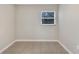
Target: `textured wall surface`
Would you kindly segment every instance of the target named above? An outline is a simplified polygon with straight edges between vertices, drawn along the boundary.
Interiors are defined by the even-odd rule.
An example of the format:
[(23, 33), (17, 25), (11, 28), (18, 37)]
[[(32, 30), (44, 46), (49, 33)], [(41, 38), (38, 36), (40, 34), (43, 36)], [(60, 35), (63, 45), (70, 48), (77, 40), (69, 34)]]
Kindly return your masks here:
[(14, 5), (10, 5), (6, 4), (8, 5), (4, 4), (6, 5), (0, 5), (0, 50), (7, 46), (9, 44), (13, 41), (15, 40), (15, 6)]
[[(57, 13), (57, 5), (51, 4), (53, 5), (17, 5), (16, 10), (16, 38), (19, 39), (28, 39), (26, 40), (30, 39), (37, 40), (41, 39), (48, 40), (57, 40), (57, 26), (54, 26), (50, 25), (52, 26), (48, 25), (41, 25), (41, 21), (40, 23), (41, 17), (41, 11), (56, 11)], [(56, 19), (57, 21), (57, 18)]]

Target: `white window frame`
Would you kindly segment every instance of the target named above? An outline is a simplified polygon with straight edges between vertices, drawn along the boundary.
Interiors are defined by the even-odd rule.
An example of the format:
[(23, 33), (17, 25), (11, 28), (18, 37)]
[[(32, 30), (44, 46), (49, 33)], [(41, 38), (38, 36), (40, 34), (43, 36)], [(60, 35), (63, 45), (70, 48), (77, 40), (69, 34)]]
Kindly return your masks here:
[[(56, 25), (56, 11), (41, 11), (41, 25)], [(42, 24), (42, 12), (54, 12), (54, 24)]]

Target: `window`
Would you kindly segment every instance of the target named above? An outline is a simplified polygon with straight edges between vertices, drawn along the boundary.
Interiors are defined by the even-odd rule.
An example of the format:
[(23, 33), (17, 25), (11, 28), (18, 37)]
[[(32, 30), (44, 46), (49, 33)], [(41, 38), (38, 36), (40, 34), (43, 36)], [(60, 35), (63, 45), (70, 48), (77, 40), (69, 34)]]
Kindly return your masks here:
[(56, 24), (55, 15), (55, 11), (43, 11), (41, 14), (42, 19), (40, 20), (42, 20), (41, 23), (45, 25), (55, 25)]

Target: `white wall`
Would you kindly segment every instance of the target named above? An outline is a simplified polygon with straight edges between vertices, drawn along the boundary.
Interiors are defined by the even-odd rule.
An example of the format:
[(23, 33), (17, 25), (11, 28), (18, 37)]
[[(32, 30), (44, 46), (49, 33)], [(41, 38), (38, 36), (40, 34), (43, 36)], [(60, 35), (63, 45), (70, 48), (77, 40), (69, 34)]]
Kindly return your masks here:
[(49, 26), (41, 25), (41, 21), (40, 23), (41, 18), (40, 15), (41, 15), (41, 11), (45, 10), (52, 11), (56, 11), (57, 13), (57, 5), (53, 5), (55, 4), (51, 5), (17, 5), (16, 8), (16, 38), (19, 39), (28, 39), (26, 40), (30, 39), (37, 40), (41, 39), (50, 40), (56, 40), (57, 38), (57, 26)]
[[(59, 8), (59, 33), (60, 37), (59, 37), (61, 42), (72, 52), (75, 53), (79, 53), (79, 5), (60, 5)], [(77, 47), (77, 45), (78, 45), (78, 46)], [(78, 49), (77, 50), (77, 48), (78, 48)]]
[(14, 17), (15, 13), (15, 10), (14, 5), (0, 5), (0, 50), (7, 46), (9, 44), (14, 40), (15, 40), (15, 24), (14, 26), (15, 22), (15, 15)]

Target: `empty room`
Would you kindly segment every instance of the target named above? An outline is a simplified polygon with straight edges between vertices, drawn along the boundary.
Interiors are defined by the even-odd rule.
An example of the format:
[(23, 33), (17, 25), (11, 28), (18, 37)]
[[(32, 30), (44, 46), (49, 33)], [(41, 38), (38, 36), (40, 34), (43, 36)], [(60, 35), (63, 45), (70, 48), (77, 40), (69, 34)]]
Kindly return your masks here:
[(78, 54), (79, 52), (79, 27), (78, 29), (79, 21), (79, 6), (78, 4), (74, 5), (76, 4), (0, 4), (0, 54)]

